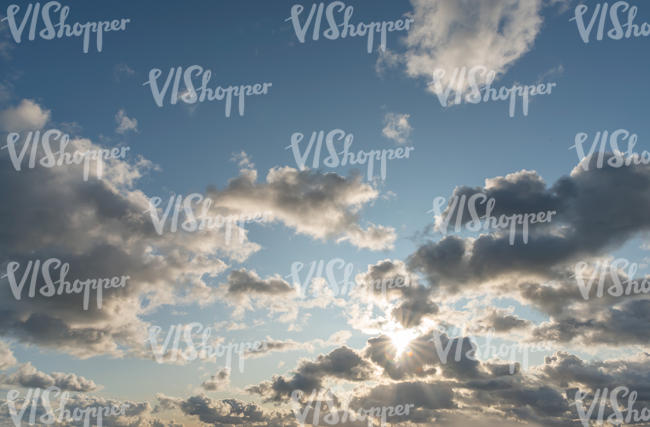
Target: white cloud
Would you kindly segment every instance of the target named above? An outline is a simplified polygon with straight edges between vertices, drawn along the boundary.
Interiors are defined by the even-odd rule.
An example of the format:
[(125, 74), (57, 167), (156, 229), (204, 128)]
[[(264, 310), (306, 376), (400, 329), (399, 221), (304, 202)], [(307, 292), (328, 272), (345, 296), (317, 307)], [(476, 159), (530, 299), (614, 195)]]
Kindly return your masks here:
[(0, 112), (0, 130), (8, 132), (19, 132), (33, 130), (38, 130), (43, 128), (50, 118), (50, 111), (42, 108), (32, 100), (27, 99), (23, 99), (17, 107), (11, 107)]
[(11, 350), (7, 344), (1, 341), (0, 342), (0, 370), (4, 370), (10, 367), (15, 365), (17, 361), (14, 356)]
[[(542, 0), (473, 0), (457, 1), (435, 0), (412, 0), (415, 23), (406, 38), (407, 51), (402, 55), (401, 62), (405, 63), (407, 75), (414, 78), (425, 78), (430, 82), (435, 69), (446, 70), (446, 75), (440, 79), (443, 87), (447, 86), (455, 69), (470, 68), (477, 66), (482, 66), (495, 72), (498, 76), (504, 74), (513, 63), (530, 50), (540, 30), (542, 22), (541, 14)], [(488, 79), (486, 73), (476, 78), (478, 85), (484, 84)], [(463, 92), (468, 88), (467, 78), (464, 83), (457, 86), (456, 90)], [(429, 86), (429, 90), (435, 92), (434, 86)]]
[(118, 111), (115, 117), (116, 122), (118, 123), (118, 128), (117, 126), (116, 133), (123, 134), (129, 131), (133, 131), (137, 132), (138, 131), (137, 127), (138, 123), (137, 119), (133, 118), (129, 118), (126, 113), (123, 109)]
[(251, 160), (250, 156), (243, 150), (238, 153), (233, 153), (232, 158), (231, 156), (231, 161), (236, 162), (241, 169), (255, 169), (255, 164)]
[(410, 115), (406, 114), (392, 113), (388, 113), (385, 115), (384, 122), (385, 126), (382, 131), (382, 132), (385, 137), (393, 140), (400, 144), (404, 144), (407, 142), (412, 130), (412, 128), (409, 122)]

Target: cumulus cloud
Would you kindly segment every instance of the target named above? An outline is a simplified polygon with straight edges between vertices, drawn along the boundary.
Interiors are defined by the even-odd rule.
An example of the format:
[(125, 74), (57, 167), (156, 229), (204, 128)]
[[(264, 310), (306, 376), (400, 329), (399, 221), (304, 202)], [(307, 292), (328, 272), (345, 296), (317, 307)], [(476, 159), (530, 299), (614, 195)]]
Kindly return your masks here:
[(178, 409), (187, 416), (196, 417), (203, 423), (219, 426), (232, 425), (247, 425), (280, 427), (281, 426), (295, 426), (293, 415), (289, 412), (273, 411), (266, 411), (262, 408), (252, 403), (245, 403), (235, 399), (216, 400), (203, 395), (196, 395), (185, 398), (176, 398), (160, 394), (156, 396), (160, 404), (158, 409), (167, 409), (174, 408)]
[(223, 300), (235, 308), (234, 317), (241, 318), (247, 310), (251, 310), (267, 308), (272, 313), (284, 313), (282, 320), (287, 321), (294, 320), (298, 313), (298, 305), (286, 303), (297, 297), (296, 290), (285, 280), (277, 276), (264, 279), (260, 278), (256, 272), (240, 269), (229, 272), (227, 282), (221, 285), (218, 290)]
[(202, 388), (207, 391), (215, 391), (223, 389), (227, 387), (230, 383), (230, 373), (229, 369), (225, 368), (220, 370), (214, 375), (210, 376), (210, 378), (203, 382), (201, 385)]
[(292, 377), (288, 379), (282, 376), (275, 376), (272, 381), (249, 387), (247, 391), (261, 395), (266, 402), (284, 402), (288, 400), (294, 390), (310, 393), (314, 390), (321, 390), (323, 379), (332, 378), (354, 382), (367, 380), (373, 377), (373, 370), (372, 365), (353, 350), (348, 347), (340, 347), (325, 355), (321, 355), (314, 361), (303, 360), (295, 371)]
[(0, 130), (7, 132), (18, 132), (38, 130), (43, 128), (50, 119), (50, 111), (43, 108), (34, 101), (27, 99), (23, 99), (18, 106), (8, 108), (0, 112)]
[[(83, 311), (83, 294), (42, 297), (38, 291), (45, 284), (40, 274), (35, 285), (36, 297), (16, 300), (5, 276), (0, 292), (0, 334), (16, 338), (20, 341), (58, 349), (84, 358), (103, 353), (121, 357), (128, 352), (151, 356), (144, 348), (147, 325), (140, 317), (165, 304), (208, 304), (216, 300), (218, 294), (202, 280), (204, 275), (215, 276), (228, 267), (224, 259), (244, 259), (260, 247), (245, 239), (230, 241), (218, 230), (207, 230), (202, 233), (156, 233), (148, 213), (149, 203), (144, 193), (135, 188), (135, 183), (154, 166), (140, 157), (130, 162), (126, 159), (109, 159), (103, 163), (103, 177), (98, 177), (95, 167), (91, 164), (89, 180), (83, 180), (83, 165), (25, 168), (18, 172), (12, 166), (5, 150), (0, 155), (1, 195), (5, 201), (0, 208), (1, 228), (0, 258), (4, 260), (2, 267), (6, 272), (7, 261), (14, 261), (20, 264), (18, 275), (23, 274), (29, 261), (56, 258), (70, 265), (66, 280), (129, 276), (124, 288), (104, 290), (102, 310), (93, 304)], [(85, 150), (102, 148), (86, 139), (71, 140), (67, 150)], [(41, 146), (36, 155), (44, 153)]]
[[(152, 407), (148, 402), (138, 402), (127, 400), (108, 399), (83, 393), (71, 393), (64, 402), (66, 410), (73, 414), (82, 410), (106, 408), (116, 408), (118, 412), (123, 409), (124, 415), (102, 415), (102, 425), (108, 427), (140, 426), (145, 427), (183, 427), (173, 421), (163, 421), (153, 416)], [(5, 425), (14, 425), (7, 403), (3, 403), (0, 407), (0, 424)], [(49, 395), (51, 405), (55, 417), (60, 415), (58, 404), (63, 397), (53, 392)], [(14, 403), (17, 409), (31, 403), (28, 399), (30, 395), (28, 391), (17, 397)], [(64, 427), (79, 426), (79, 421), (63, 420), (55, 424)], [(43, 405), (35, 405), (36, 421), (46, 413)], [(22, 421), (26, 423), (29, 415), (25, 415)], [(95, 420), (92, 414), (89, 419), (92, 424)]]
[[(44, 297), (37, 291), (46, 284), (40, 275), (35, 285), (36, 297), (15, 299), (5, 277), (0, 280), (0, 334), (28, 343), (53, 348), (84, 358), (104, 354), (120, 357), (129, 354), (152, 358), (145, 344), (148, 323), (141, 318), (167, 304), (197, 304), (203, 306), (216, 302), (222, 295), (218, 289), (205, 283), (206, 277), (214, 277), (228, 268), (227, 260), (243, 261), (261, 247), (247, 239), (245, 231), (240, 239), (228, 239), (222, 228), (193, 233), (183, 231), (158, 234), (152, 224), (150, 198), (135, 186), (155, 165), (143, 158), (105, 160), (101, 178), (92, 163), (88, 180), (83, 179), (83, 164), (15, 169), (4, 149), (0, 154), (0, 194), (5, 202), (0, 207), (1, 229), (0, 258), (6, 261), (0, 267), (5, 269), (9, 260), (20, 264), (18, 275), (23, 273), (29, 261), (56, 258), (70, 265), (66, 280), (125, 276), (129, 277), (125, 288), (104, 290), (102, 310), (93, 304), (83, 311), (83, 294)], [(377, 191), (355, 178), (283, 168), (270, 170), (266, 183), (256, 183), (254, 170), (245, 170), (223, 190), (207, 190), (215, 202), (213, 211), (223, 214), (274, 211), (273, 220), (277, 220), (301, 233), (317, 238), (348, 239), (365, 247), (384, 248), (391, 245), (395, 237), (393, 230), (371, 225), (364, 230), (359, 224), (359, 209), (377, 197)], [(286, 294), (293, 288), (282, 280), (264, 280), (240, 269), (230, 276), (232, 286), (224, 296), (230, 302), (247, 296), (249, 291), (263, 297), (272, 297), (276, 291)], [(23, 101), (20, 106), (0, 113), (15, 129), (41, 127), (48, 121), (50, 112), (29, 101)], [(66, 151), (83, 151), (102, 148), (87, 139), (77, 138), (70, 141)], [(285, 313), (287, 319), (295, 318), (297, 308), (286, 309), (278, 300), (277, 311)], [(45, 155), (40, 146), (36, 156)]]
[(27, 388), (39, 388), (44, 389), (54, 386), (66, 391), (79, 392), (88, 392), (96, 390), (98, 387), (93, 381), (77, 375), (73, 373), (66, 373), (54, 372), (50, 375), (37, 370), (31, 363), (25, 363), (20, 366), (16, 372), (11, 374), (0, 377), (0, 382), (7, 385), (14, 385)]
[[(457, 187), (451, 196), (470, 196), (481, 193), (495, 200), (492, 216), (509, 215), (531, 212), (557, 211), (550, 224), (530, 224), (528, 244), (523, 243), (521, 226), (517, 226), (514, 244), (510, 244), (507, 234), (494, 232), (471, 239), (448, 236), (439, 241), (422, 245), (409, 259), (409, 266), (415, 270), (424, 273), (432, 284), (452, 289), (463, 283), (464, 287), (509, 273), (543, 274), (553, 268), (602, 254), (606, 250), (619, 246), (629, 238), (650, 228), (650, 219), (639, 212), (650, 207), (650, 193), (647, 189), (650, 182), (650, 168), (646, 165), (634, 165), (626, 168), (607, 167), (599, 169), (591, 166), (587, 171), (577, 167), (569, 176), (564, 176), (549, 188), (536, 172), (523, 170), (506, 176), (486, 180), (485, 187)], [(477, 213), (482, 218), (486, 212), (486, 203), (476, 203)], [(451, 215), (452, 221), (456, 221), (456, 210), (452, 213), (449, 204), (441, 216)], [(470, 221), (469, 210), (462, 210), (461, 223)], [(639, 209), (629, 209), (629, 200), (634, 200)]]
[[(504, 74), (510, 66), (531, 49), (542, 25), (541, 11), (543, 6), (543, 0), (475, 0), (452, 2), (441, 0), (411, 0), (413, 7), (412, 18), (416, 21), (405, 39), (406, 49), (404, 53), (388, 55), (380, 58), (381, 67), (400, 62), (404, 64), (408, 76), (415, 78), (423, 78), (430, 83), (435, 69), (445, 70), (445, 74), (437, 78), (445, 88), (451, 83), (454, 70), (481, 66), (493, 71), (498, 75)], [(451, 92), (464, 93), (469, 86), (469, 78), (462, 84), (458, 75)], [(488, 72), (476, 76), (477, 84), (483, 85), (488, 82)], [(430, 85), (429, 90), (436, 93), (436, 86)]]
[(115, 116), (115, 120), (118, 125), (115, 131), (120, 134), (124, 134), (130, 131), (138, 132), (138, 123), (137, 119), (133, 118), (129, 118), (124, 110), (120, 109)]
[(360, 176), (343, 177), (332, 173), (323, 173), (307, 170), (301, 171), (288, 167), (270, 169), (264, 183), (257, 182), (257, 171), (248, 169), (242, 170), (240, 176), (231, 180), (226, 188), (222, 190), (213, 189), (207, 193), (218, 208), (225, 208), (237, 213), (266, 211), (270, 213), (272, 220), (278, 221), (302, 234), (318, 239), (335, 239), (340, 242), (347, 241), (358, 247), (374, 250), (391, 249), (397, 236), (393, 228), (370, 224), (365, 227), (359, 224), (359, 213), (363, 206), (377, 199), (378, 191), (371, 186), (362, 182)]
[(15, 365), (17, 361), (14, 355), (9, 346), (4, 342), (0, 341), (0, 371), (5, 370)]
[[(366, 272), (356, 275), (355, 280), (356, 286), (351, 294), (354, 298), (354, 309), (349, 312), (350, 324), (361, 329), (372, 329), (378, 327), (383, 323), (397, 323), (406, 328), (416, 327), (426, 318), (438, 313), (439, 306), (432, 300), (432, 288), (420, 285), (417, 275), (410, 271), (403, 261), (386, 259), (369, 266)], [(377, 306), (383, 313), (382, 317), (372, 319), (362, 319), (368, 312), (360, 311), (359, 306), (370, 304)]]
[(387, 113), (384, 118), (384, 123), (385, 127), (383, 128), (382, 133), (385, 137), (394, 141), (400, 144), (405, 144), (410, 136), (412, 128), (409, 122), (410, 115), (406, 114), (392, 113)]

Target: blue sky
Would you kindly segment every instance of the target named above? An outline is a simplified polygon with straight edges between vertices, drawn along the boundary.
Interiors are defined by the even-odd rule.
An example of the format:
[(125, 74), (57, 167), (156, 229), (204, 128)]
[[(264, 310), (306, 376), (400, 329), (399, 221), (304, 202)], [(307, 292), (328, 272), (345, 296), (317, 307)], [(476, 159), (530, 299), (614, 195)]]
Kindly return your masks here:
[[(241, 330), (217, 331), (228, 342), (271, 340), (305, 343), (350, 330), (345, 345), (361, 353), (373, 335), (363, 331), (350, 306), (366, 304), (344, 295), (345, 305), (298, 309), (296, 317), (287, 321), (267, 309), (269, 304), (282, 304), (282, 299), (255, 305), (240, 318), (234, 315), (235, 307), (244, 303), (221, 293), (233, 270), (253, 271), (263, 279), (277, 275), (290, 284), (291, 263), (338, 259), (352, 264), (357, 275), (383, 260), (412, 261), (420, 248), (441, 243), (442, 235), (429, 232), (435, 218), (429, 211), (435, 196), (451, 197), (457, 187), (484, 188), (486, 179), (535, 170), (549, 188), (579, 164), (576, 152), (570, 148), (578, 132), (626, 129), (639, 136), (638, 152), (648, 148), (648, 37), (583, 42), (572, 19), (577, 1), (549, 1), (499, 0), (472, 7), (479, 0), (452, 7), (443, 0), (373, 2), (345, 1), (354, 7), (353, 22), (388, 21), (414, 16), (414, 29), (423, 28), (421, 37), (441, 36), (437, 44), (420, 46), (413, 31), (388, 34), (388, 52), (400, 59), (392, 66), (381, 65), (387, 54), (366, 52), (365, 37), (299, 42), (288, 19), (294, 1), (192, 2), (64, 2), (71, 7), (69, 22), (130, 18), (126, 31), (104, 33), (103, 51), (84, 54), (78, 38), (14, 42), (5, 22), (1, 32), (0, 117), (29, 99), (36, 114), (47, 118), (33, 128), (60, 129), (103, 147), (130, 146), (127, 162), (143, 173), (134, 185), (114, 190), (137, 209), (136, 197), (161, 197), (166, 202), (172, 194), (208, 193), (225, 204), (248, 202), (246, 209), (254, 209), (255, 198), (249, 200), (227, 184), (241, 174), (233, 155), (246, 152), (262, 186), (270, 168), (298, 168), (288, 147), (292, 133), (341, 129), (354, 136), (353, 151), (415, 147), (409, 159), (388, 161), (387, 180), (352, 184), (355, 191), (367, 186), (377, 193), (361, 203), (355, 219), (364, 229), (371, 223), (395, 229), (394, 245), (372, 248), (338, 241), (336, 230), (324, 238), (311, 230), (308, 201), (296, 201), (296, 211), (283, 213), (268, 224), (248, 226), (247, 241), (261, 246), (240, 260), (228, 256), (229, 247), (209, 255), (229, 264), (213, 277), (198, 275), (212, 299), (201, 307), (202, 293), (185, 300), (156, 296), (153, 310), (126, 308), (142, 328), (155, 323), (165, 330), (172, 324), (197, 322), (206, 325), (233, 320), (247, 326)], [(278, 351), (247, 361), (244, 373), (233, 369), (228, 387), (217, 391), (201, 390), (201, 382), (219, 369), (219, 364), (192, 361), (183, 366), (156, 363), (129, 347), (132, 338), (114, 341), (128, 354), (117, 357), (110, 351), (92, 351), (92, 357), (81, 357), (66, 347), (16, 330), (8, 320), (0, 329), (18, 364), (30, 363), (43, 373), (72, 372), (103, 386), (93, 394), (113, 399), (156, 403), (156, 393), (183, 398), (205, 392), (213, 400), (234, 398), (276, 411), (267, 396), (244, 391), (277, 375), (292, 376), (303, 357), (312, 360), (342, 345), (334, 342), (308, 350)], [(647, 224), (637, 224), (633, 230), (621, 224), (621, 236), (612, 235), (549, 265), (542, 248), (529, 271), (516, 270), (527, 256), (512, 261), (513, 272), (466, 280), (490, 285), (481, 294), (477, 285), (456, 294), (430, 278), (427, 268), (411, 270), (440, 308), (458, 300), (455, 311), (468, 314), (480, 302), (488, 302), (475, 315), (512, 306), (517, 317), (531, 323), (530, 332), (559, 313), (545, 312), (533, 301), (497, 289), (500, 284), (542, 279), (552, 280), (578, 260), (609, 256), (644, 262)], [(424, 54), (437, 67), (482, 65), (481, 58), (499, 66), (496, 86), (556, 82), (551, 95), (534, 97), (527, 116), (509, 117), (507, 101), (443, 107), (427, 87), (430, 79), (406, 71), (417, 54)], [(224, 117), (222, 102), (156, 106), (147, 82), (150, 69), (184, 68), (196, 64), (213, 71), (209, 87), (272, 82), (268, 95), (247, 97), (244, 116)], [(98, 239), (88, 228), (88, 235), (62, 244), (44, 239), (31, 249), (3, 244), (4, 258), (69, 253), (72, 258), (84, 259), (83, 246), (91, 253), (92, 242), (121, 245), (107, 234)], [(630, 339), (615, 345), (595, 340), (593, 353), (578, 339), (553, 343), (553, 348), (581, 356), (586, 363), (607, 357), (625, 358), (647, 349), (647, 341)], [(408, 116), (409, 132), (403, 145), (382, 134), (390, 113)], [(6, 196), (41, 179), (53, 179), (46, 170), (40, 178), (10, 170), (12, 185), (2, 186)], [(629, 211), (648, 205), (632, 200), (618, 212), (604, 202), (609, 231)], [(159, 414), (139, 414), (199, 426), (198, 416), (175, 409)], [(576, 229), (585, 241), (582, 228), (564, 216), (545, 237)], [(353, 183), (352, 168), (314, 170), (317, 181), (332, 172)], [(116, 114), (121, 110), (138, 124), (126, 132), (117, 132)], [(491, 51), (476, 52), (474, 44), (489, 36), (499, 40)], [(635, 23), (650, 21), (650, 10), (644, 2), (630, 1), (639, 8)], [(504, 23), (494, 31), (486, 21), (489, 11), (503, 15)], [(44, 189), (63, 193), (79, 192), (77, 184), (68, 189), (51, 181)], [(629, 191), (638, 190), (639, 198), (648, 197), (642, 183), (629, 179)], [(20, 217), (19, 205), (6, 204), (2, 216)], [(34, 194), (32, 207), (44, 206), (43, 216), (52, 204)], [(145, 283), (141, 289), (165, 288), (165, 278)], [(134, 166), (140, 155), (158, 168)], [(84, 234), (83, 228), (59, 225), (64, 232)], [(514, 53), (507, 61), (496, 50), (511, 47)], [(105, 321), (118, 318), (119, 298)], [(137, 267), (112, 264), (114, 274)], [(539, 194), (522, 194), (512, 200), (531, 201)], [(479, 235), (465, 232), (455, 235), (468, 242)], [(4, 118), (3, 135), (15, 131)], [(42, 221), (55, 234), (57, 221)], [(381, 375), (366, 384), (387, 384)], [(145, 291), (129, 295), (144, 302)], [(76, 207), (65, 205), (69, 216), (73, 218)], [(534, 364), (544, 363), (542, 354), (534, 356)], [(3, 149), (3, 167), (10, 165)], [(327, 220), (314, 213), (313, 222)], [(541, 416), (528, 421), (545, 424)], [(283, 303), (298, 306), (290, 297)]]

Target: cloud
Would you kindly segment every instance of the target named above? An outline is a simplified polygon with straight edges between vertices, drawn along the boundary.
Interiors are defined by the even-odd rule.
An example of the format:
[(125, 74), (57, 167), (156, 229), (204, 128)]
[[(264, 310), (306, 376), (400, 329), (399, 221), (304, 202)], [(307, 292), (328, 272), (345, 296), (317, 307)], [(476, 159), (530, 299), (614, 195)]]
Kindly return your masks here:
[[(366, 272), (356, 275), (355, 280), (357, 286), (352, 292), (355, 301), (363, 305), (372, 304), (383, 310), (384, 316), (406, 328), (416, 327), (426, 318), (438, 313), (438, 306), (432, 299), (432, 288), (419, 285), (418, 276), (410, 272), (403, 261), (386, 259), (369, 266)], [(357, 328), (373, 329), (372, 320), (359, 318), (364, 313), (351, 309), (349, 323)]]
[[(456, 407), (453, 399), (454, 395), (452, 387), (448, 384), (442, 383), (408, 382), (403, 382), (387, 385), (380, 385), (374, 388), (365, 396), (354, 401), (354, 405), (363, 408), (367, 408), (381, 406), (393, 406), (409, 404), (413, 405), (417, 408), (423, 408), (432, 410), (443, 409), (451, 409)], [(406, 417), (402, 420), (407, 420), (410, 418)]]
[[(492, 216), (509, 215), (531, 212), (557, 211), (550, 224), (530, 224), (528, 244), (522, 243), (522, 226), (517, 226), (514, 244), (510, 245), (508, 234), (494, 232), (470, 239), (448, 236), (439, 241), (423, 244), (408, 260), (409, 267), (426, 275), (432, 285), (457, 292), (460, 286), (468, 288), (489, 280), (510, 274), (548, 275), (577, 261), (600, 255), (606, 250), (619, 246), (628, 239), (650, 228), (650, 218), (640, 213), (650, 208), (650, 167), (641, 164), (622, 168), (606, 167), (597, 169), (594, 157), (581, 165), (592, 165), (585, 171), (580, 165), (568, 176), (562, 177), (549, 188), (536, 172), (523, 170), (506, 176), (487, 179), (484, 187), (456, 187), (452, 196), (460, 197), (481, 194), (496, 200)], [(486, 203), (477, 203), (477, 216), (485, 216)], [(465, 224), (471, 220), (466, 208), (461, 216), (461, 223)], [(629, 209), (629, 200), (634, 200), (638, 209)], [(441, 217), (449, 215), (451, 206), (447, 206)], [(455, 212), (450, 217), (453, 223), (457, 217)], [(605, 161), (613, 156), (606, 154)]]
[(517, 329), (523, 329), (531, 327), (532, 322), (521, 318), (511, 313), (511, 310), (501, 309), (493, 307), (487, 307), (485, 315), (476, 321), (480, 325), (477, 330), (484, 331), (490, 331), (492, 330), (497, 333), (503, 333), (510, 332)]
[(227, 293), (229, 296), (238, 297), (251, 294), (274, 295), (280, 295), (295, 292), (295, 289), (284, 280), (280, 278), (272, 278), (263, 280), (254, 272), (250, 272), (244, 269), (232, 271), (229, 275), (228, 280), (228, 286)]
[(218, 292), (222, 299), (235, 308), (233, 316), (237, 319), (241, 318), (246, 310), (269, 309), (271, 313), (286, 313), (281, 320), (286, 321), (294, 320), (298, 313), (298, 304), (286, 304), (297, 297), (296, 290), (287, 282), (278, 276), (263, 279), (258, 276), (256, 272), (243, 269), (234, 270), (229, 273), (227, 281), (218, 288)]
[[(411, 0), (413, 7), (412, 18), (416, 21), (405, 39), (406, 51), (400, 55), (399, 61), (405, 65), (407, 75), (414, 78), (425, 78), (427, 82), (431, 81), (434, 70), (439, 69), (445, 70), (446, 74), (440, 80), (445, 88), (451, 81), (451, 77), (455, 69), (466, 67), (483, 66), (499, 75), (504, 74), (510, 66), (531, 49), (542, 25), (542, 0), (472, 0), (453, 2), (442, 0)], [(463, 93), (468, 89), (467, 78), (464, 84), (459, 84), (457, 77), (454, 90)], [(477, 84), (482, 85), (487, 82), (487, 75), (477, 76)], [(398, 62), (394, 57), (387, 64)], [(432, 84), (428, 89), (435, 92), (435, 88)], [(381, 58), (382, 64), (387, 62)]]
[(0, 371), (5, 370), (15, 365), (17, 361), (12, 352), (9, 346), (4, 342), (0, 341)]
[(43, 128), (50, 119), (50, 111), (43, 108), (34, 101), (27, 99), (23, 99), (18, 106), (6, 109), (0, 112), (0, 130), (8, 132), (18, 132), (38, 130)]
[(210, 376), (210, 378), (202, 383), (201, 386), (204, 390), (209, 391), (214, 391), (221, 390), (227, 387), (230, 383), (230, 373), (229, 369), (225, 368), (220, 370), (214, 375)]
[(121, 109), (116, 113), (115, 120), (118, 125), (116, 132), (120, 134), (124, 134), (130, 131), (139, 132), (137, 127), (138, 123), (137, 119), (133, 118), (129, 118), (126, 114), (125, 110)]
[(292, 421), (293, 415), (287, 412), (271, 411), (266, 411), (262, 408), (252, 403), (245, 403), (235, 399), (214, 400), (204, 395), (194, 395), (185, 399), (170, 397), (160, 394), (156, 398), (160, 401), (160, 409), (178, 408), (187, 416), (197, 417), (201, 422), (217, 426), (236, 425), (262, 425), (271, 427), (292, 426), (296, 425)]
[(362, 182), (359, 175), (345, 178), (333, 173), (324, 174), (308, 170), (300, 171), (289, 167), (273, 168), (268, 172), (265, 183), (258, 183), (256, 170), (243, 169), (237, 178), (231, 179), (227, 187), (222, 190), (212, 189), (208, 194), (215, 203), (216, 207), (228, 209), (236, 213), (255, 212), (265, 211), (270, 213), (270, 218), (283, 223), (297, 232), (318, 239), (335, 239), (339, 242), (348, 241), (357, 247), (375, 250), (391, 249), (396, 238), (396, 234), (393, 228), (370, 224), (364, 229), (359, 223), (359, 212), (363, 206), (377, 199), (378, 191), (371, 186)]
[[(598, 169), (595, 157), (585, 159), (567, 176), (562, 177), (549, 187), (536, 172), (523, 170), (506, 176), (487, 179), (483, 187), (457, 187), (452, 194), (456, 197), (484, 194), (496, 202), (491, 216), (509, 215), (528, 212), (557, 211), (551, 223), (530, 225), (528, 244), (522, 242), (520, 225), (516, 231), (517, 235), (512, 246), (507, 234), (493, 231), (474, 237), (463, 238), (451, 236), (422, 244), (407, 260), (408, 269), (425, 275), (436, 296), (443, 294), (476, 295), (494, 290), (517, 299), (549, 314), (551, 319), (533, 328), (529, 339), (554, 341), (566, 344), (599, 345), (641, 344), (647, 342), (647, 303), (638, 296), (583, 299), (574, 276), (575, 262), (596, 259), (631, 239), (644, 233), (650, 228), (649, 217), (640, 213), (650, 209), (650, 166), (638, 164), (617, 168), (607, 164), (616, 157), (606, 152), (604, 166)], [(440, 217), (467, 224), (470, 219), (466, 209), (460, 216), (448, 206)], [(483, 217), (487, 206), (477, 203), (477, 216)], [(634, 201), (634, 208), (630, 210), (630, 201)], [(611, 283), (612, 274), (605, 282)]]
[(592, 390), (606, 387), (612, 390), (619, 386), (625, 386), (638, 392), (640, 400), (650, 400), (650, 354), (642, 353), (623, 359), (615, 359), (602, 361), (596, 360), (588, 362), (576, 356), (566, 352), (557, 352), (553, 355), (546, 357), (544, 363), (536, 369), (536, 373), (544, 382), (565, 388), (570, 387), (577, 387)]
[(412, 130), (412, 128), (409, 122), (410, 115), (406, 114), (392, 113), (386, 113), (384, 120), (385, 127), (383, 128), (382, 133), (385, 137), (394, 141), (400, 144), (404, 144), (407, 142)]
[(253, 164), (250, 158), (250, 156), (243, 150), (238, 153), (233, 153), (231, 160), (231, 161), (236, 162), (241, 169), (254, 169), (255, 167), (254, 162)]
[(275, 376), (271, 382), (265, 382), (258, 385), (249, 387), (247, 391), (261, 395), (266, 402), (283, 402), (288, 400), (294, 390), (298, 390), (309, 393), (322, 387), (322, 381), (326, 378), (333, 378), (355, 382), (369, 380), (372, 376), (372, 365), (353, 350), (348, 347), (340, 347), (325, 355), (321, 355), (314, 361), (303, 360), (298, 367), (292, 377), (287, 380), (282, 376)]
[[(141, 157), (132, 162), (116, 159), (104, 161), (103, 179), (98, 179), (93, 166), (88, 181), (83, 181), (83, 165), (25, 168), (19, 172), (13, 169), (5, 150), (0, 155), (0, 194), (5, 202), (0, 207), (0, 233), (3, 237), (0, 244), (0, 259), (4, 260), (0, 268), (6, 269), (8, 260), (20, 263), (19, 275), (24, 271), (29, 260), (56, 258), (70, 265), (67, 280), (124, 276), (130, 276), (124, 288), (104, 290), (102, 309), (91, 303), (88, 310), (83, 310), (83, 295), (76, 294), (42, 297), (38, 291), (45, 284), (40, 274), (35, 285), (37, 292), (35, 298), (28, 298), (26, 292), (18, 302), (5, 278), (0, 281), (0, 334), (24, 342), (52, 348), (83, 358), (103, 354), (119, 357), (129, 354), (150, 358), (152, 354), (145, 346), (147, 323), (141, 317), (166, 304), (194, 304), (205, 305), (215, 302), (219, 295), (203, 281), (204, 275), (213, 277), (228, 268), (224, 258), (244, 259), (260, 247), (245, 239), (229, 241), (217, 230), (206, 230), (201, 233), (156, 233), (147, 210), (149, 205), (147, 196), (133, 185), (154, 166)], [(82, 151), (101, 148), (86, 139), (75, 139), (70, 142), (69, 149)]]
[(290, 339), (286, 340), (274, 340), (268, 337), (266, 339), (259, 348), (250, 350), (246, 353), (246, 357), (252, 358), (265, 356), (273, 352), (283, 352), (301, 350), (312, 352), (317, 348), (320, 348), (334, 345), (335, 346), (342, 346), (348, 341), (351, 336), (351, 332), (343, 330), (333, 334), (326, 340), (316, 339), (305, 342), (298, 342)]
[(44, 389), (54, 386), (66, 391), (81, 392), (88, 392), (96, 390), (98, 387), (93, 381), (77, 375), (73, 373), (63, 373), (55, 372), (50, 375), (37, 370), (31, 363), (26, 363), (19, 366), (18, 372), (0, 377), (0, 383), (8, 385), (15, 385), (27, 388), (39, 388)]
[[(172, 421), (163, 421), (152, 416), (152, 408), (148, 402), (137, 402), (126, 400), (118, 400), (89, 395), (84, 393), (71, 393), (65, 401), (65, 409), (72, 415), (77, 411), (93, 408), (97, 409), (114, 407), (119, 411), (123, 409), (125, 415), (102, 415), (101, 424), (106, 427), (140, 426), (145, 427), (181, 427), (183, 426)], [(14, 425), (6, 402), (0, 406), (0, 425)], [(59, 415), (59, 401), (63, 398), (53, 391), (49, 396), (52, 409), (55, 417)], [(28, 405), (32, 402), (25, 402), (25, 398), (29, 396), (26, 391), (13, 402), (18, 409), (24, 404)], [(44, 405), (34, 405), (37, 422), (45, 414)], [(65, 420), (55, 425), (63, 427), (79, 426), (79, 421)], [(92, 424), (96, 419), (91, 413), (89, 420)], [(26, 423), (27, 414), (22, 421)]]
[[(103, 162), (103, 175), (101, 179), (91, 164), (89, 180), (83, 181), (83, 164), (14, 169), (5, 150), (0, 152), (0, 194), (5, 202), (0, 207), (0, 259), (5, 260), (0, 270), (10, 261), (19, 262), (21, 275), (30, 260), (56, 258), (70, 265), (67, 280), (122, 276), (130, 276), (125, 288), (104, 290), (102, 310), (93, 304), (83, 311), (83, 294), (42, 297), (37, 290), (46, 285), (39, 274), (35, 287), (37, 296), (16, 301), (5, 277), (0, 282), (0, 334), (22, 342), (51, 348), (84, 358), (104, 354), (119, 357), (127, 355), (152, 359), (152, 352), (145, 346), (148, 323), (142, 318), (167, 304), (205, 306), (215, 303), (222, 295), (218, 289), (206, 283), (206, 278), (216, 276), (228, 268), (227, 260), (243, 261), (260, 248), (242, 232), (241, 239), (228, 239), (222, 229), (158, 234), (152, 224), (149, 199), (136, 185), (155, 165), (140, 157), (133, 160), (110, 159)], [(213, 212), (225, 215), (273, 210), (272, 220), (281, 221), (298, 232), (318, 238), (333, 238), (367, 242), (363, 247), (386, 248), (395, 238), (394, 230), (371, 226), (363, 230), (359, 224), (359, 209), (377, 197), (377, 191), (357, 179), (285, 168), (271, 170), (265, 183), (256, 183), (254, 170), (243, 171), (241, 175), (231, 180), (224, 190), (207, 190), (214, 201)], [(235, 280), (226, 301), (247, 297), (240, 289), (255, 290), (260, 298), (272, 297), (274, 291), (293, 289), (281, 280), (253, 278), (253, 273), (240, 272), (231, 276)], [(17, 117), (33, 126), (45, 124), (50, 113), (30, 101), (24, 101), (19, 108), (2, 111), (0, 117)], [(283, 314), (283, 321), (295, 319), (299, 305), (289, 306), (279, 299), (269, 308)], [(87, 139), (75, 138), (67, 147), (70, 152), (102, 148)], [(45, 153), (40, 145), (37, 150), (37, 159)]]

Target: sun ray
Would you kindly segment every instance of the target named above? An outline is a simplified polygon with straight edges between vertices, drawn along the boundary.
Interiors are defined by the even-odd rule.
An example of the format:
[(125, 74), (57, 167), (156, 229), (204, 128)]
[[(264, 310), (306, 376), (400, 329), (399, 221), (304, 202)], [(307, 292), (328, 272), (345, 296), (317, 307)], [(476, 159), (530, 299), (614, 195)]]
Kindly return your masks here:
[(417, 332), (411, 329), (403, 329), (387, 333), (387, 335), (391, 340), (392, 344), (396, 351), (396, 358), (398, 358), (409, 348), (410, 342), (418, 336)]

